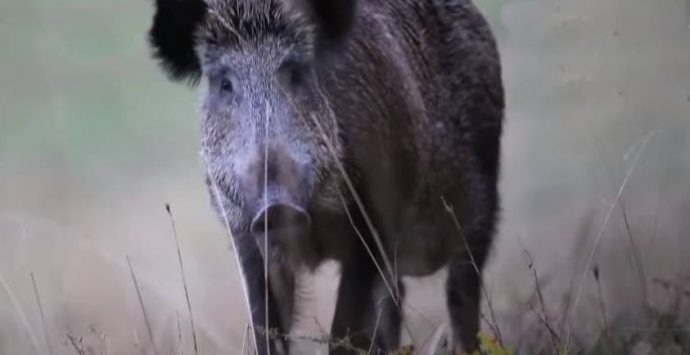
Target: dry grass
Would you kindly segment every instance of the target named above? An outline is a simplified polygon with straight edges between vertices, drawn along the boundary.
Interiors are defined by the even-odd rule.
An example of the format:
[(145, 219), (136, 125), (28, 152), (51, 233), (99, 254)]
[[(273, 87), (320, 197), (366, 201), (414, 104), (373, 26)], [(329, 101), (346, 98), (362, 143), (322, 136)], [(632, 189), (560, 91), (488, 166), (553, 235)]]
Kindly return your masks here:
[[(637, 306), (609, 307), (619, 301), (612, 297), (612, 290), (628, 286), (618, 284), (616, 275), (610, 272), (617, 264), (626, 262), (625, 258), (606, 259), (623, 250), (610, 251), (604, 242), (600, 255), (590, 266), (585, 263), (588, 277), (585, 284), (570, 288), (566, 293), (573, 293), (577, 287), (583, 289), (583, 302), (587, 302), (585, 312), (595, 315), (584, 323), (582, 317), (571, 316), (582, 311), (582, 305), (573, 305), (570, 297), (559, 296), (555, 279), (541, 272), (539, 263), (526, 247), (521, 251), (525, 257), (524, 267), (532, 280), (531, 292), (514, 304), (522, 304), (523, 308), (506, 312), (492, 304), (492, 297), (485, 297), (485, 311), (496, 308), (496, 321), (485, 321), (489, 331), (493, 332), (500, 327), (504, 330), (512, 324), (521, 324), (519, 331), (510, 329), (508, 338), (504, 340), (484, 333), (480, 336), (483, 350), (478, 353), (491, 355), (508, 354), (588, 354), (683, 354), (690, 351), (690, 277), (673, 279), (652, 276), (639, 280), (639, 269), (645, 269), (644, 275), (656, 273), (644, 261), (644, 250), (625, 249), (630, 256), (630, 270), (639, 286), (630, 288), (635, 295), (644, 301)], [(32, 273), (31, 278), (46, 343), (38, 353), (77, 354), (109, 354), (105, 334), (93, 328), (88, 329), (87, 334), (68, 331), (59, 335), (60, 343), (51, 343), (46, 325), (51, 319), (46, 320), (36, 280)], [(135, 331), (132, 342), (138, 354), (184, 354), (183, 334), (178, 311), (175, 320), (176, 333), (170, 335), (170, 339), (159, 339), (140, 284), (128, 257), (128, 266), (134, 293), (138, 301), (148, 340), (148, 344), (143, 344)], [(419, 342), (405, 346), (391, 354), (447, 354), (446, 325), (441, 321)], [(285, 338), (294, 343), (311, 343), (322, 347), (337, 346), (354, 349), (348, 339), (334, 339), (324, 333), (304, 333), (278, 334), (270, 331), (263, 333), (275, 338)], [(645, 230), (632, 234), (630, 213), (638, 217), (640, 212), (633, 209), (621, 214), (621, 228), (607, 234), (607, 239), (639, 244), (639, 240), (631, 241), (631, 237), (643, 238)], [(191, 320), (191, 303), (185, 275), (179, 241), (175, 241), (184, 292)], [(583, 226), (577, 230), (580, 235), (572, 239), (579, 243), (590, 241), (598, 236), (583, 218)], [(248, 349), (250, 326), (246, 326), (241, 348), (242, 354), (252, 354)], [(29, 320), (24, 313), (27, 332), (36, 336)], [(678, 219), (678, 230), (686, 230), (685, 221)], [(174, 344), (165, 350), (161, 349), (161, 344)], [(673, 207), (680, 208), (688, 203), (682, 201)], [(578, 281), (581, 274), (577, 272), (572, 275)], [(586, 254), (576, 255), (586, 260)], [(194, 339), (196, 330), (190, 327)], [(16, 300), (18, 312), (22, 308)], [(581, 332), (589, 328), (596, 331)], [(356, 349), (367, 354), (366, 349)], [(569, 309), (578, 310), (570, 314)], [(642, 290), (648, 288), (647, 295)], [(512, 314), (513, 319), (505, 319)], [(36, 347), (40, 346), (36, 337)]]
[[(179, 266), (187, 307), (189, 317), (193, 343), (194, 354), (198, 355), (198, 345), (196, 332), (194, 324), (194, 319), (189, 294), (182, 256), (174, 218), (173, 217), (170, 205), (166, 203), (165, 207), (170, 219), (177, 253)], [(179, 323), (179, 314), (177, 314), (178, 332), (180, 344), (182, 340), (181, 335), (181, 331)]]
[(158, 355), (159, 354), (157, 350), (151, 325), (151, 322), (147, 312), (135, 273), (130, 260), (129, 256), (127, 256), (127, 262), (131, 277), (136, 293), (147, 332), (154, 355)]
[(37, 284), (33, 271), (30, 275), (35, 297), (36, 299), (36, 303), (38, 307), (45, 341), (49, 355), (53, 355), (54, 352), (52, 342), (49, 335), (47, 326), (46, 321), (45, 315), (40, 297), (40, 293), (39, 293)]

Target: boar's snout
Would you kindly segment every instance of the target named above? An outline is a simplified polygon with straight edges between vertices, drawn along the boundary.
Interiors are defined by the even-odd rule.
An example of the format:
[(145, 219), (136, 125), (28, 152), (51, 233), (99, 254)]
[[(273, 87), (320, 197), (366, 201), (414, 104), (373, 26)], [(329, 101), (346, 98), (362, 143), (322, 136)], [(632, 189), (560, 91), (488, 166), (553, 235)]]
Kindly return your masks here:
[(300, 164), (295, 154), (291, 154), (289, 149), (274, 146), (261, 154), (256, 155), (248, 170), (246, 187), (253, 186), (245, 190), (251, 202), (249, 214), (251, 218), (250, 231), (256, 237), (263, 237), (266, 233), (270, 236), (276, 235), (280, 239), (296, 235), (301, 236), (308, 234), (311, 220), (306, 207), (310, 194), (308, 174), (308, 165), (304, 163)]
[(251, 233), (258, 237), (266, 234), (270, 235), (277, 234), (283, 235), (288, 234), (302, 235), (308, 232), (310, 225), (310, 217), (303, 208), (288, 201), (275, 200), (263, 206), (252, 220), (251, 227)]

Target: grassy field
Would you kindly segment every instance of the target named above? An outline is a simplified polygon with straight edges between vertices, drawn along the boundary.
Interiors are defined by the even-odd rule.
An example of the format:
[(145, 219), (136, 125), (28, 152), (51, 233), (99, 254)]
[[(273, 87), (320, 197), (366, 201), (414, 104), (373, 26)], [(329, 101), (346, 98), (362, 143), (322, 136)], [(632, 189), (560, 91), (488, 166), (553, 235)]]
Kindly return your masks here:
[[(6, 0), (0, 2), (0, 303), (0, 354), (193, 354), (193, 340), (170, 218), (163, 207), (169, 202), (176, 223), (194, 317), (199, 354), (237, 354), (245, 342), (246, 310), (228, 239), (210, 209), (198, 156), (197, 95), (193, 89), (168, 82), (150, 59), (144, 36), (152, 13), (150, 1)], [(516, 354), (690, 354), (690, 345), (690, 161), (690, 37), (684, 0), (476, 0), (491, 20), (499, 37), (508, 99), (501, 188), (503, 199), (502, 222), (486, 275), (484, 333)], [(325, 345), (305, 339), (322, 336), (331, 321), (338, 268), (330, 263), (304, 280), (303, 302), (295, 331), (295, 348), (300, 354), (324, 351)], [(410, 292), (405, 339), (423, 353), (446, 322), (442, 272), (430, 278), (405, 280)], [(140, 291), (135, 290), (127, 257)], [(150, 329), (141, 312), (144, 304)]]

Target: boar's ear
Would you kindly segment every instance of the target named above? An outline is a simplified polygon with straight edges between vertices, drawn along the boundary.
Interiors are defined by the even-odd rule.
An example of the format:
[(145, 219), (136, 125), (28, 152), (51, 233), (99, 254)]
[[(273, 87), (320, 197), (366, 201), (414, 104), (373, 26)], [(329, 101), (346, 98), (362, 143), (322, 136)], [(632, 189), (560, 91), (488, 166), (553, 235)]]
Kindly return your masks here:
[(357, 0), (303, 0), (305, 4), (310, 11), (317, 26), (317, 34), (318, 38), (317, 49), (320, 53), (318, 54), (324, 54), (343, 45), (353, 26), (356, 16), (357, 4)]
[(194, 49), (195, 33), (198, 26), (204, 18), (207, 11), (207, 5), (205, 0), (155, 0), (155, 13), (152, 26), (149, 31), (148, 36), (149, 43), (154, 51), (153, 56), (159, 60), (161, 66), (172, 80), (181, 80), (186, 79), (193, 83), (199, 80), (201, 71), (199, 61)]

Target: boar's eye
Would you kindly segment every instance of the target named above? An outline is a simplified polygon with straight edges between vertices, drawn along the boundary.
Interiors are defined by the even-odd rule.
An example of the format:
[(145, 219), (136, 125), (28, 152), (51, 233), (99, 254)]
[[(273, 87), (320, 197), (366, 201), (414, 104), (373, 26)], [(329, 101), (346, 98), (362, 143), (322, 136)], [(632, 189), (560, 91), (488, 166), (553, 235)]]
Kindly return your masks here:
[(220, 91), (224, 93), (232, 93), (233, 91), (233, 84), (230, 78), (227, 78), (225, 77), (221, 79), (220, 84)]
[(289, 74), (288, 72), (290, 85), (294, 87), (297, 87), (303, 84), (305, 72), (304, 67), (297, 65), (290, 67), (289, 72)]
[(285, 85), (292, 90), (299, 90), (304, 85), (307, 80), (308, 72), (306, 65), (290, 61), (283, 64), (280, 70), (281, 71), (280, 76), (284, 86)]

